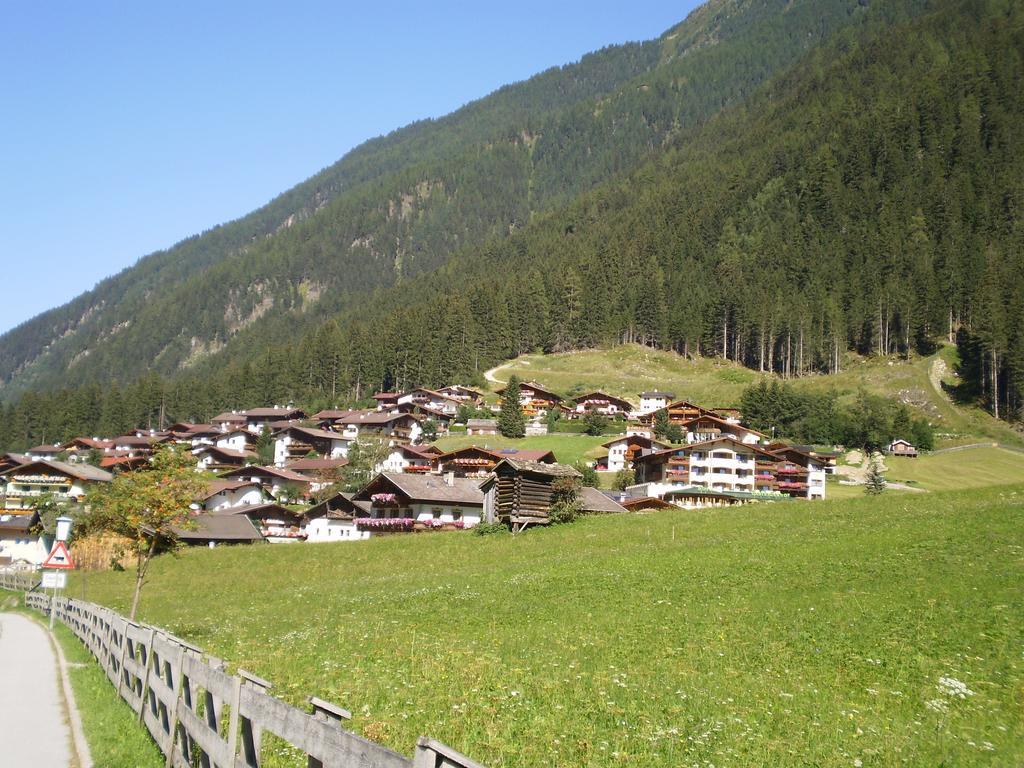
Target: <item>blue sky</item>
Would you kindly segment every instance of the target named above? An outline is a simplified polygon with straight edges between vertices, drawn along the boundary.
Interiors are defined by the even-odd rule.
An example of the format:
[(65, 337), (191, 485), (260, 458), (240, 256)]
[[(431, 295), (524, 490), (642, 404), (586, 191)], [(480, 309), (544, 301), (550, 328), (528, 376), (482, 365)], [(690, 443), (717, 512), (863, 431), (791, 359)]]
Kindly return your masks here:
[(219, 223), (239, 217), (333, 162), (359, 143), (420, 118), (442, 115), (495, 89), (609, 44), (652, 38), (685, 17), (698, 2), (602, 1), (522, 2), (506, 4), (395, 2), (387, 3), (85, 3), (59, 2), (7, 4), (0, 30), (0, 275), (4, 288), (0, 309), (0, 332), (64, 302), (145, 255)]

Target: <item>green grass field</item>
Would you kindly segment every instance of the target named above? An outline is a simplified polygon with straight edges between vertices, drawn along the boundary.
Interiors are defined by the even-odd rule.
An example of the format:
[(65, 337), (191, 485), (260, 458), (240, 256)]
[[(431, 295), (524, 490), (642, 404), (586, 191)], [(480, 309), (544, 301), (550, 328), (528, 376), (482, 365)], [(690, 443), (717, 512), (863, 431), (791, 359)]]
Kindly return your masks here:
[(888, 481), (906, 483), (929, 490), (939, 491), (975, 488), (1024, 481), (1024, 454), (993, 447), (981, 447), (924, 456), (917, 459), (890, 457), (884, 459), (889, 470), (885, 473)]
[[(1024, 485), (953, 493), (905, 493), (818, 503), (767, 504), (725, 509), (600, 517), (520, 535), (479, 537), (468, 532), (383, 538), (361, 543), (197, 549), (158, 559), (142, 600), (141, 619), (164, 627), (275, 683), (274, 692), (300, 705), (312, 693), (353, 710), (353, 728), (407, 753), (420, 733), (438, 738), (489, 766), (882, 765), (1017, 765), (1024, 761), (1024, 660)], [(89, 574), (88, 597), (124, 611), (129, 600), (131, 573)], [(76, 597), (83, 583), (75, 578), (69, 591)]]

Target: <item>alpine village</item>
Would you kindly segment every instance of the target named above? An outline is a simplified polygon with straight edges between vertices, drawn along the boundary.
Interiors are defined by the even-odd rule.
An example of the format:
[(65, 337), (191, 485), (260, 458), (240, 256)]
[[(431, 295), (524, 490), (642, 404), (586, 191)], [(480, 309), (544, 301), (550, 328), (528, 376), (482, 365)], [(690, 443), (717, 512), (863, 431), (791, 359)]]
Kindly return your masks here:
[[(708, 0), (655, 40), (612, 45), (498, 90), (443, 117), (418, 121), (365, 144), (254, 212), (149, 255), (73, 299), (0, 334), (0, 621), (47, 621), (64, 658), (70, 731), (67, 762), (20, 762), (0, 738), (0, 765), (522, 767), (1024, 765), (1024, 80), (1024, 3), (996, 0)], [(13, 739), (16, 720), (0, 705), (0, 733)], [(0, 658), (25, 658), (0, 641)], [(0, 274), (33, 266), (6, 260)], [(24, 733), (32, 751), (49, 739)]]

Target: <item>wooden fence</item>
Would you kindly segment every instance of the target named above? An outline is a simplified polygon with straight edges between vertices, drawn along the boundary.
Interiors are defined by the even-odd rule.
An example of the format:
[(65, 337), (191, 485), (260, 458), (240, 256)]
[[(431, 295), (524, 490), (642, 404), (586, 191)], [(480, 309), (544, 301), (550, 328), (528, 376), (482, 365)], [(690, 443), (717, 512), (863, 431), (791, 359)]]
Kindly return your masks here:
[(433, 739), (419, 738), (413, 760), (344, 729), (339, 723), (351, 716), (346, 710), (311, 696), (309, 702), (312, 711), (306, 712), (268, 694), (270, 683), (242, 670), (228, 675), (221, 660), (203, 654), (200, 649), (157, 628), (132, 622), (106, 608), (90, 603), (27, 591), (25, 605), (47, 613), (53, 607), (56, 618), (68, 626), (96, 658), (123, 699), (133, 708), (165, 756), (167, 768), (257, 768), (265, 764), (261, 750), (264, 734), (272, 734), (305, 757), (297, 764), (305, 768), (483, 768), (479, 764)]
[(27, 591), (35, 589), (41, 583), (41, 577), (39, 573), (31, 572), (7, 571), (8, 570), (0, 571), (0, 588), (15, 591)]

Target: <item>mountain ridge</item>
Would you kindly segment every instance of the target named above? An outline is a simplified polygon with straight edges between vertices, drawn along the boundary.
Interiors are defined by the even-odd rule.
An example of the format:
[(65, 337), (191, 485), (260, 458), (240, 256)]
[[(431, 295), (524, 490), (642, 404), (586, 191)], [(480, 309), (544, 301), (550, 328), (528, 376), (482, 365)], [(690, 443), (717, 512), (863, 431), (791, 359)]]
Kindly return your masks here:
[[(829, 28), (812, 4), (717, 0), (698, 9), (654, 41), (608, 47), (563, 67), (551, 68), (521, 83), (508, 85), (441, 118), (417, 122), (355, 148), (341, 160), (248, 215), (149, 256), (63, 306), (42, 314), (0, 337), (0, 397), (7, 399), (31, 387), (50, 387), (68, 380), (129, 380), (138, 367), (171, 376), (229, 344), (242, 326), (262, 326), (288, 314), (301, 327), (342, 310), (356, 296), (439, 266), (451, 251), (514, 231), (538, 212), (556, 207), (574, 194), (648, 154), (674, 129), (672, 110), (644, 114), (635, 104), (663, 104), (671, 100), (619, 87), (665, 64), (687, 59), (681, 71), (693, 81), (672, 86), (696, 94), (694, 107), (673, 105), (692, 122), (707, 117), (714, 99), (728, 100), (729, 88), (695, 77), (738, 34), (738, 48), (765, 34), (759, 25), (783, 12), (799, 15), (804, 26)], [(791, 40), (778, 52), (770, 52), (732, 78), (732, 98), (739, 98), (772, 70), (801, 48)], [(458, 219), (468, 189), (485, 192), (492, 177), (512, 179), (514, 192)], [(211, 294), (204, 294), (203, 280), (228, 284), (230, 299), (221, 317), (211, 310)], [(856, 3), (837, 0), (829, 4), (834, 25), (861, 7)], [(543, 135), (529, 130), (537, 108), (557, 111)], [(450, 153), (431, 165), (420, 158), (435, 139)], [(601, 115), (621, 120), (602, 139)], [(581, 124), (597, 124), (597, 138), (577, 135)], [(605, 151), (599, 160), (588, 159), (588, 152), (604, 140)], [(634, 132), (624, 140), (629, 152), (620, 151), (614, 132)], [(388, 217), (384, 205), (398, 205), (405, 218)], [(463, 197), (444, 199), (442, 193), (462, 188)], [(433, 217), (423, 227), (413, 216)], [(475, 143), (465, 144), (466, 134), (475, 131)], [(302, 238), (317, 240), (310, 247), (298, 241)], [(668, 87), (662, 81), (645, 87)], [(587, 112), (600, 114), (586, 122)]]

